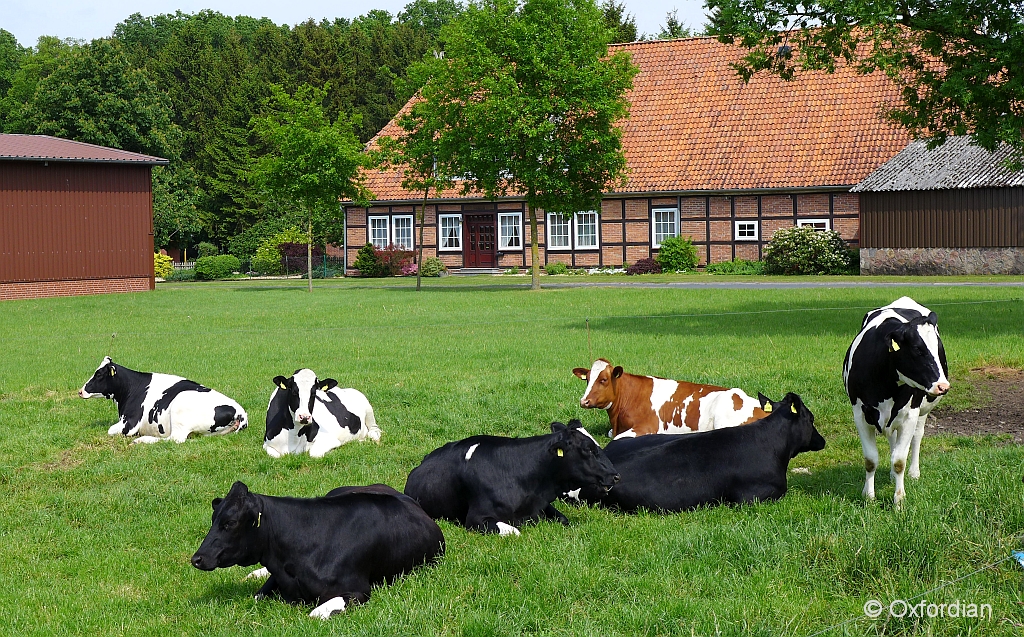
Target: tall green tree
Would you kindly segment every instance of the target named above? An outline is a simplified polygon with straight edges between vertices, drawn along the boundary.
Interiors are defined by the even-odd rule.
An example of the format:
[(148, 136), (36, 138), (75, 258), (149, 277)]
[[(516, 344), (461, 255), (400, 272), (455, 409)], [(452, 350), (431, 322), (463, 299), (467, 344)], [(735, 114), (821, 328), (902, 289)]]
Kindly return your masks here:
[(362, 183), (360, 169), (367, 163), (361, 144), (355, 135), (353, 123), (344, 114), (332, 121), (326, 114), (323, 104), (327, 90), (306, 85), (300, 86), (293, 97), (278, 85), (271, 85), (272, 95), (269, 114), (252, 120), (253, 131), (269, 146), (269, 152), (258, 159), (252, 167), (251, 179), (274, 196), (293, 205), (304, 219), (307, 232), (307, 257), (309, 289), (312, 293), (312, 251), (314, 218), (329, 219), (339, 226), (340, 199), (346, 198), (365, 203), (371, 196)]
[(601, 193), (624, 175), (625, 163), (617, 122), (629, 115), (626, 95), (636, 71), (625, 51), (608, 55), (609, 30), (604, 26), (604, 16), (593, 0), (483, 0), (469, 4), (464, 17), (444, 30), (445, 55), (428, 57), (414, 72), (423, 84), (423, 105), (413, 110), (411, 127), (437, 128), (435, 148), (439, 173), (446, 175), (463, 175), (466, 190), (477, 189), (491, 198), (513, 194), (524, 196), (530, 217), (533, 289), (539, 289), (538, 209), (567, 214), (582, 210), (600, 210)]
[(678, 18), (678, 10), (674, 9), (666, 14), (665, 24), (661, 26), (661, 29), (656, 38), (662, 40), (669, 39), (675, 39), (691, 37), (693, 34), (692, 30), (684, 24)]
[(40, 36), (35, 47), (18, 56), (18, 65), (11, 75), (11, 84), (5, 96), (0, 94), (0, 122), (3, 126), (3, 131), (9, 133), (34, 133), (34, 126), (30, 120), (30, 105), (34, 99), (39, 82), (48, 76), (75, 44), (73, 41), (60, 39), (50, 36)]
[(95, 40), (89, 44), (72, 48), (59, 57), (51, 73), (39, 81), (32, 99), (26, 106), (25, 119), (32, 133), (52, 135), (84, 142), (176, 159), (180, 145), (180, 130), (172, 121), (172, 113), (168, 99), (144, 71), (133, 66), (120, 43), (109, 40)]
[(912, 0), (873, 2), (814, 1), (795, 4), (786, 0), (706, 0), (711, 20), (710, 32), (726, 43), (738, 42), (750, 51), (735, 66), (746, 80), (759, 71), (769, 71), (789, 80), (797, 69), (834, 71), (838, 64), (850, 65), (864, 73), (881, 70), (900, 87), (902, 100), (886, 113), (891, 120), (917, 136), (929, 137), (933, 146), (942, 143), (948, 135), (970, 135), (982, 146), (992, 151), (1003, 141), (1024, 154), (1024, 7), (1019, 0)]
[(600, 6), (603, 16), (605, 27), (610, 30), (612, 34), (609, 43), (618, 43), (633, 42), (639, 40), (635, 16), (626, 12), (625, 2), (617, 2), (613, 0), (605, 0)]

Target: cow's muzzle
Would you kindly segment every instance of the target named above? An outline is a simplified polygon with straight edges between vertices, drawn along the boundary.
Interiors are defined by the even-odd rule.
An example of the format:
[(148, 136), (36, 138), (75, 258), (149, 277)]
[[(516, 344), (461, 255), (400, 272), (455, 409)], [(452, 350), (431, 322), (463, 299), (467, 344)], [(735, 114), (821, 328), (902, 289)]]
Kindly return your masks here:
[(312, 420), (312, 416), (309, 414), (297, 414), (297, 419), (300, 424), (309, 424)]
[(621, 480), (620, 475), (617, 473), (612, 476), (610, 484), (606, 482), (602, 482), (601, 486), (606, 494)]
[(938, 382), (933, 385), (931, 389), (928, 393), (934, 396), (940, 396), (944, 395), (948, 392), (950, 388), (950, 384), (947, 382)]
[(197, 552), (191, 559), (192, 566), (200, 570), (211, 571), (215, 569), (216, 565), (210, 560)]

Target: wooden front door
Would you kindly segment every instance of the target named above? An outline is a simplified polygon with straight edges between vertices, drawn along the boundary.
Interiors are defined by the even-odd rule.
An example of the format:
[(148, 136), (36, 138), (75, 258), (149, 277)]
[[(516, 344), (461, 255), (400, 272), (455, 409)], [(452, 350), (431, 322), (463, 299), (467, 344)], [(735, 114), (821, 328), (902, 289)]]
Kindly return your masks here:
[(471, 268), (492, 268), (497, 266), (496, 248), (497, 244), (496, 227), (496, 214), (464, 214), (464, 223), (467, 239), (464, 251), (464, 267)]

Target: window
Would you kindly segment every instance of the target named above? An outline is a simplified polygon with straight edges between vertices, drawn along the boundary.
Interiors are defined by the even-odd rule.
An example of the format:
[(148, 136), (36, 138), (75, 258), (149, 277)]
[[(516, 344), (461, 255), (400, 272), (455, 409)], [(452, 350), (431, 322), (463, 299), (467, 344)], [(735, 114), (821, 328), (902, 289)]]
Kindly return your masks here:
[(547, 247), (550, 249), (570, 249), (570, 229), (571, 223), (570, 219), (559, 213), (548, 213), (548, 238)]
[(389, 243), (389, 226), (387, 217), (369, 217), (369, 223), (370, 241), (377, 249), (385, 249)]
[(758, 229), (756, 221), (737, 221), (735, 224), (735, 240), (740, 241), (754, 241), (758, 240)]
[(440, 239), (439, 250), (461, 250), (461, 230), (462, 228), (460, 215), (441, 215), (439, 218)]
[(575, 217), (576, 223), (576, 245), (577, 249), (592, 248), (598, 247), (598, 235), (597, 231), (598, 217), (597, 213), (592, 211), (578, 212)]
[(413, 216), (395, 216), (393, 219), (393, 230), (392, 243), (398, 247), (407, 250), (412, 250), (414, 246), (413, 239)]
[(516, 250), (522, 249), (522, 213), (498, 214), (499, 228), (499, 250), (510, 249)]
[(830, 230), (830, 223), (828, 219), (801, 219), (797, 221), (797, 227), (802, 227), (809, 226), (816, 230)]
[(678, 209), (674, 208), (652, 209), (652, 236), (653, 248), (659, 248), (662, 241), (667, 238), (678, 236), (677, 222), (678, 218)]

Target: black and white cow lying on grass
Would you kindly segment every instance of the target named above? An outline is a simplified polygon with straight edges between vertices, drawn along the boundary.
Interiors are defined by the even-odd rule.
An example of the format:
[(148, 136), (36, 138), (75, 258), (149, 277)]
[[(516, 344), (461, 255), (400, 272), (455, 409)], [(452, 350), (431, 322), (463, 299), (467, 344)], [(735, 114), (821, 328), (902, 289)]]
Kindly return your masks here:
[(790, 459), (800, 453), (824, 449), (826, 442), (813, 425), (814, 418), (798, 395), (789, 392), (781, 402), (772, 402), (759, 393), (761, 409), (769, 413), (767, 417), (746, 425), (694, 433), (684, 436), (648, 436), (615, 439), (606, 446), (605, 454), (621, 475), (621, 481), (609, 492), (584, 487), (579, 499), (632, 512), (642, 508), (654, 511), (684, 511), (707, 505), (727, 503), (739, 504), (780, 499), (787, 493), (787, 472)]
[(544, 518), (568, 524), (568, 519), (553, 506), (552, 502), (565, 492), (585, 487), (606, 492), (618, 481), (618, 474), (599, 446), (576, 419), (568, 424), (551, 423), (551, 434), (525, 438), (514, 438), (480, 435), (449, 443), (431, 452), (409, 475), (404, 492), (416, 500), (432, 518), (452, 521), (479, 532), (520, 535), (515, 525)]
[(138, 436), (133, 443), (152, 443), (162, 440), (171, 440), (182, 443), (193, 433), (201, 435), (221, 435), (244, 429), (248, 423), (246, 411), (235, 401), (218, 392), (181, 377), (169, 374), (137, 372), (115, 363), (107, 356), (93, 375), (78, 392), (80, 397), (86, 399), (99, 396), (114, 400), (118, 407), (119, 421), (108, 429), (109, 435)]
[[(891, 476), (895, 484), (894, 503), (899, 506), (905, 496), (904, 473), (915, 479), (920, 476), (919, 455), (927, 416), (949, 390), (948, 369), (943, 345), (938, 332), (936, 314), (908, 297), (902, 297), (887, 306), (870, 311), (864, 317), (861, 328), (847, 352), (843, 369), (844, 383), (853, 408), (853, 416), (861, 440), (866, 472), (863, 494), (868, 500), (875, 497), (874, 478), (879, 462), (876, 433), (883, 433), (889, 441), (892, 461)], [(907, 468), (908, 453), (911, 462)]]
[(376, 423), (373, 410), (365, 395), (355, 389), (338, 387), (334, 379), (319, 379), (311, 369), (299, 369), (290, 377), (276, 376), (273, 381), (277, 386), (271, 395), (267, 413), (264, 448), (271, 457), (308, 452), (311, 457), (323, 457), (327, 452), (348, 442), (368, 438), (376, 442), (380, 440), (381, 433)]
[(266, 496), (250, 492), (245, 484), (236, 481), (225, 498), (214, 498), (211, 529), (191, 559), (193, 567), (206, 571), (237, 565), (248, 566), (260, 563), (265, 567), (251, 574), (268, 573), (270, 577), (254, 597), (260, 599), (276, 593), (287, 602), (317, 605), (309, 616), (326, 619), (350, 605), (367, 602), (373, 586), (392, 582), (399, 576), (421, 565), (434, 562), (444, 555), (445, 543), (440, 527), (412, 500), (386, 485), (337, 488), (321, 498), (308, 499)]

